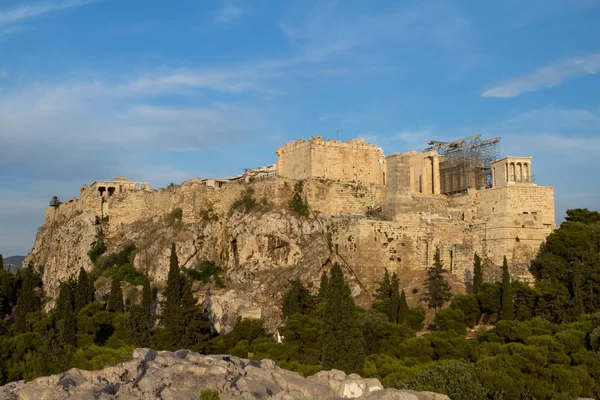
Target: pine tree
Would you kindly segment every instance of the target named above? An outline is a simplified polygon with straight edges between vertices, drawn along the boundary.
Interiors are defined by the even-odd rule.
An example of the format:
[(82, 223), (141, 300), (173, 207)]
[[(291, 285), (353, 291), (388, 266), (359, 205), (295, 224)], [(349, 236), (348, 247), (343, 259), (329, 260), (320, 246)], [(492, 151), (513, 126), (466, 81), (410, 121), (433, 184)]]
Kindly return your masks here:
[(400, 301), (399, 284), (399, 280), (396, 274), (397, 273), (393, 273), (391, 280), (391, 293), (390, 308), (390, 312), (389, 319), (390, 317), (390, 322), (395, 323), (399, 323), (399, 311)]
[(41, 305), (40, 299), (35, 295), (35, 289), (38, 285), (39, 281), (39, 277), (31, 265), (30, 267), (19, 270), (19, 276), (21, 283), (21, 287), (18, 293), (15, 312), (15, 316), (14, 329), (16, 333), (23, 333), (27, 328), (26, 319), (26, 315), (31, 312), (34, 312), (40, 309)]
[(335, 263), (331, 269), (325, 311), (323, 315), (323, 350), (322, 363), (324, 369), (339, 369), (349, 373), (362, 371), (365, 354), (363, 343), (362, 334), (356, 324), (356, 307), (351, 296), (350, 290), (344, 279), (343, 273), (339, 264)]
[(93, 283), (89, 279), (87, 272), (83, 268), (80, 268), (77, 284), (75, 295), (75, 315), (86, 305), (93, 301), (94, 290)]
[(107, 304), (107, 310), (111, 312), (123, 312), (124, 308), (123, 297), (120, 281), (116, 275), (114, 275), (111, 281), (111, 288)]
[(328, 276), (326, 271), (323, 271), (321, 277), (319, 291), (317, 297), (317, 302), (321, 302), (326, 300), (327, 296), (328, 282), (329, 284)]
[(77, 325), (74, 310), (74, 306), (75, 298), (74, 291), (76, 284), (71, 278), (69, 280), (60, 284), (59, 295), (56, 306), (60, 342), (65, 345), (77, 346)]
[(482, 283), (483, 283), (483, 269), (480, 256), (475, 252), (474, 257), (473, 279), (472, 290), (473, 294), (475, 295), (478, 293)]
[(184, 321), (179, 347), (189, 349), (196, 351), (203, 351), (206, 347), (208, 343), (207, 341), (210, 337), (211, 331), (211, 325), (207, 315), (194, 297), (192, 291), (192, 281), (186, 278), (182, 298), (182, 306)]
[(406, 296), (404, 290), (402, 290), (399, 303), (398, 314), (398, 323), (401, 324), (407, 322), (410, 311), (406, 300)]
[(437, 249), (434, 258), (434, 264), (427, 269), (427, 273), (426, 286), (427, 290), (426, 295), (426, 299), (428, 303), (428, 307), (433, 308), (437, 311), (438, 308), (442, 307), (444, 303), (448, 301), (451, 297), (450, 287), (444, 276), (447, 272), (444, 268), (439, 249)]
[(315, 300), (313, 297), (299, 280), (290, 280), (291, 288), (284, 294), (282, 304), (282, 312), (284, 317), (288, 317), (296, 313), (305, 314), (311, 311), (315, 308)]
[(385, 269), (384, 277), (380, 283), (379, 281), (379, 287), (376, 291), (375, 298), (378, 300), (383, 300), (390, 299), (392, 295), (392, 286), (389, 273), (387, 269)]
[(507, 259), (505, 255), (504, 257), (502, 271), (503, 271), (502, 282), (502, 320), (514, 320), (513, 296), (509, 273), (508, 268)]

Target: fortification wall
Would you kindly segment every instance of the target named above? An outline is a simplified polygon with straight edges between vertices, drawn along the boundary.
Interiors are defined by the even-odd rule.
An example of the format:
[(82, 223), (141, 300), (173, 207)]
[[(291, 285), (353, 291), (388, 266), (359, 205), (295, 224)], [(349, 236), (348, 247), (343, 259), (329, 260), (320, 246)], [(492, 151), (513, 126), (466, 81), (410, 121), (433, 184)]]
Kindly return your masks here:
[(324, 140), (318, 135), (307, 140), (301, 139), (295, 142), (289, 143), (279, 148), (276, 152), (278, 156), (277, 166), (278, 176), (294, 179), (319, 178), (326, 178), (334, 181), (371, 183), (381, 185), (385, 184), (385, 176), (386, 170), (384, 153), (380, 147), (366, 143), (361, 138), (342, 142), (335, 140)]

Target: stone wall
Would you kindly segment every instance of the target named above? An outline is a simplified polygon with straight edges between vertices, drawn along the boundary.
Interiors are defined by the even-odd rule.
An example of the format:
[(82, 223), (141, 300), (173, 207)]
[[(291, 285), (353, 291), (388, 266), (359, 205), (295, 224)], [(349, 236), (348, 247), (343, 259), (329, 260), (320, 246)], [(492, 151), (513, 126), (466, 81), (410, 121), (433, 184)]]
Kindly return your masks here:
[(363, 139), (356, 139), (343, 142), (335, 140), (325, 140), (318, 135), (307, 140), (301, 139), (295, 142), (289, 143), (276, 150), (278, 156), (277, 167), (278, 176), (294, 179), (321, 178), (326, 178), (333, 181), (370, 183), (381, 185), (385, 184), (386, 176), (385, 159), (381, 147), (365, 143)]

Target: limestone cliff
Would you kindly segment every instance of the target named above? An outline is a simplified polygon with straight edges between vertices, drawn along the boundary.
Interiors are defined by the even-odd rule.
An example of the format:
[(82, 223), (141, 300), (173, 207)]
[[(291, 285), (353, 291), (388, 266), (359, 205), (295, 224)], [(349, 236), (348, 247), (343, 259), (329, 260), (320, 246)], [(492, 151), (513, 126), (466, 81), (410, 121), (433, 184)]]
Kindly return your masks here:
[[(401, 204), (412, 211), (405, 214), (402, 220), (391, 221), (384, 216), (365, 213), (368, 204), (376, 204), (382, 200), (383, 188), (377, 185), (352, 184), (318, 180), (307, 181), (301, 192), (312, 208), (307, 216), (299, 216), (288, 205), (297, 187), (295, 181), (277, 178), (263, 180), (248, 184), (231, 184), (215, 190), (195, 179), (167, 189), (133, 191), (104, 196), (84, 186), (80, 197), (48, 209), (32, 250), (23, 264), (36, 266), (43, 271), (44, 288), (49, 298), (57, 298), (59, 282), (77, 274), (80, 266), (89, 271), (94, 267), (87, 253), (101, 236), (105, 239), (108, 253), (117, 252), (130, 243), (136, 246), (134, 268), (151, 276), (155, 286), (162, 290), (166, 282), (171, 244), (176, 243), (178, 257), (182, 267), (191, 268), (208, 259), (224, 269), (225, 288), (196, 284), (197, 294), (211, 312), (216, 329), (225, 333), (239, 317), (263, 318), (268, 321), (267, 329), (273, 331), (278, 323), (280, 299), (290, 279), (298, 279), (317, 290), (321, 273), (337, 261), (342, 265), (356, 300), (362, 306), (370, 302), (372, 292), (386, 269), (399, 275), (402, 288), (406, 289), (409, 303), (415, 304), (421, 295), (425, 268), (430, 262), (435, 246), (453, 244), (443, 254), (449, 258), (448, 267), (457, 290), (464, 290), (464, 282), (473, 249), (480, 245), (469, 221), (456, 221), (451, 218), (465, 208), (462, 203), (452, 204), (443, 199), (405, 198)], [(97, 282), (98, 294), (102, 294), (102, 282)], [(245, 201), (255, 205), (249, 210), (245, 209)], [(126, 295), (135, 288), (125, 288)]]

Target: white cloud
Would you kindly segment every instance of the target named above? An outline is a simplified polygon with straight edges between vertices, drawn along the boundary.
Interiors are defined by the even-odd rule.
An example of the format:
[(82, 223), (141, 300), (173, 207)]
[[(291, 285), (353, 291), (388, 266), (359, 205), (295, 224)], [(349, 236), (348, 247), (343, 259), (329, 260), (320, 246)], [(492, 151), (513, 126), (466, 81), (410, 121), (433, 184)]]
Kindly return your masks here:
[(246, 14), (246, 9), (239, 4), (239, 2), (230, 0), (225, 0), (227, 1), (223, 1), (220, 7), (215, 14), (214, 21), (218, 23), (229, 23), (241, 18)]
[(25, 5), (8, 10), (0, 11), (0, 27), (6, 25), (17, 24), (27, 20), (42, 16), (42, 15), (61, 10), (83, 6), (93, 3), (96, 3), (102, 0), (69, 0), (67, 1)]
[(584, 56), (562, 60), (550, 65), (544, 67), (530, 74), (525, 75), (510, 79), (484, 91), (481, 97), (506, 98), (516, 97), (525, 92), (536, 91), (546, 88), (550, 88), (558, 85), (569, 78), (591, 74), (596, 74), (600, 72), (600, 53), (592, 53)]

